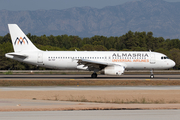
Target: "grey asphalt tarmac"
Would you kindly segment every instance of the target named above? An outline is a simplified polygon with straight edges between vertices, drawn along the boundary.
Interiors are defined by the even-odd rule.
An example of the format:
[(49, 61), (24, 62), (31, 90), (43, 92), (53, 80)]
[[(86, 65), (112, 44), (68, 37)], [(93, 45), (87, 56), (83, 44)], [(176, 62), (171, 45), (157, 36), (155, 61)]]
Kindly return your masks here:
[(0, 119), (3, 120), (179, 120), (180, 116), (180, 110), (118, 110), (104, 111), (100, 111), (102, 110), (97, 111), (91, 110), (93, 111), (45, 111), (39, 112), (35, 111), (25, 112), (0, 112)]
[[(13, 80), (20, 79), (32, 79), (37, 80), (44, 79), (49, 80), (49, 79), (53, 80), (56, 79), (61, 80), (61, 79), (65, 80), (65, 79), (69, 80), (67, 79), (85, 80), (137, 80), (150, 79), (150, 76), (148, 75), (130, 75), (114, 76), (102, 75), (98, 75), (98, 77), (97, 78), (93, 78), (89, 77), (92, 75), (39, 75), (27, 74), (24, 74), (20, 75), (0, 75), (0, 80), (3, 79), (3, 80), (8, 79), (15, 79)], [(154, 81), (155, 80), (180, 80), (180, 74), (176, 75), (155, 75)]]
[(180, 90), (180, 86), (131, 86), (127, 87), (121, 86), (111, 86), (107, 87), (106, 85), (106, 87), (102, 86), (86, 86), (80, 87), (82, 86), (76, 87), (77, 86), (62, 87), (64, 86), (56, 87), (40, 87), (42, 86), (34, 87), (30, 87), (32, 86), (28, 87), (27, 86), (25, 87), (0, 87), (0, 91), (53, 91), (74, 90), (84, 91), (85, 90), (106, 90), (104, 91), (109, 90)]
[[(64, 105), (74, 105), (78, 104), (78, 102), (74, 102), (62, 101), (56, 101), (40, 100), (36, 100), (20, 99), (0, 99), (0, 105), (1, 109), (3, 107), (7, 108), (8, 107), (13, 107), (11, 106), (15, 107), (19, 107), (16, 105), (20, 104), (22, 106), (20, 107), (25, 106), (33, 106), (40, 107), (45, 106), (62, 105), (66, 106)], [(1, 115), (0, 117), (1, 119)]]

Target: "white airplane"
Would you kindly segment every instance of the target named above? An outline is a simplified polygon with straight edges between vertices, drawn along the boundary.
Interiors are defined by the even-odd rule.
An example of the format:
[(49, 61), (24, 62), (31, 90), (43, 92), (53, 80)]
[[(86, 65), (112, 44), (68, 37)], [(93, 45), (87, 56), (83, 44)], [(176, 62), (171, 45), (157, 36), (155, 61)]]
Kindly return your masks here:
[(14, 50), (14, 52), (9, 53), (5, 54), (6, 57), (26, 63), (38, 66), (56, 69), (74, 69), (83, 70), (94, 71), (92, 75), (91, 76), (92, 78), (96, 78), (97, 76), (96, 72), (101, 71), (102, 71), (107, 75), (121, 75), (124, 73), (125, 69), (128, 70), (151, 70), (151, 73), (150, 78), (154, 78), (153, 71), (153, 70), (158, 69), (167, 69), (171, 68), (175, 66), (175, 62), (167, 57), (166, 55), (156, 52), (146, 51), (148, 52), (142, 51), (44, 51), (40, 50), (36, 47), (16, 24), (8, 24), (9, 29), (13, 46)]

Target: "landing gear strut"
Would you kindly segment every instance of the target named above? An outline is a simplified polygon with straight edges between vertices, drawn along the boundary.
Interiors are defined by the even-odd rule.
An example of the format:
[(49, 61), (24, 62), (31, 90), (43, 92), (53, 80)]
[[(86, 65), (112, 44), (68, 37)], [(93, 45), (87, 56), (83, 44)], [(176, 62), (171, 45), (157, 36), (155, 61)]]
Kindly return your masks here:
[(93, 78), (97, 78), (97, 73), (94, 73), (90, 76)]
[(149, 71), (151, 72), (150, 78), (153, 79), (154, 77), (153, 70)]

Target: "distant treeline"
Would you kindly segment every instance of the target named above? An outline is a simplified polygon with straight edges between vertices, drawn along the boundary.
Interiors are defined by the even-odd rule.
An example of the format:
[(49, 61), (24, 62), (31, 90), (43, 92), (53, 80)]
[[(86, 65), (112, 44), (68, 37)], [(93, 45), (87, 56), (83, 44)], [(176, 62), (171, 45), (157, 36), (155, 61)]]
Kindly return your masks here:
[[(176, 66), (172, 69), (180, 69), (180, 40), (178, 39), (166, 39), (166, 40), (162, 37), (153, 37), (153, 33), (151, 32), (134, 32), (130, 31), (127, 33), (119, 37), (94, 36), (90, 38), (81, 38), (77, 36), (72, 36), (64, 35), (54, 36), (52, 35), (48, 36), (44, 35), (40, 36), (32, 35), (30, 33), (26, 35), (39, 49), (51, 51), (51, 50), (64, 51), (74, 51), (75, 49), (79, 51), (149, 51), (149, 50), (158, 52), (166, 54), (169, 58), (173, 59), (176, 63)], [(29, 65), (5, 58), (5, 53), (12, 52), (13, 52), (13, 47), (11, 41), (10, 35), (8, 34), (4, 36), (0, 36), (0, 69), (3, 70), (18, 70), (39, 69), (46, 69), (44, 68), (38, 68), (35, 66)]]

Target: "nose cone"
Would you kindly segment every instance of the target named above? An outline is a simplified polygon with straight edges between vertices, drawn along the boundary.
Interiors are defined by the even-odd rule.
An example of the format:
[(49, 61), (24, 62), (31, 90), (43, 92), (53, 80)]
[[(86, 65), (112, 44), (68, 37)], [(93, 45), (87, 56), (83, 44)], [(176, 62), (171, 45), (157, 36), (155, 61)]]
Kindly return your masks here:
[(173, 67), (177, 64), (172, 60), (171, 61), (171, 65), (170, 63), (171, 67)]

